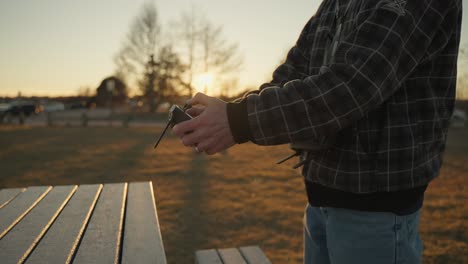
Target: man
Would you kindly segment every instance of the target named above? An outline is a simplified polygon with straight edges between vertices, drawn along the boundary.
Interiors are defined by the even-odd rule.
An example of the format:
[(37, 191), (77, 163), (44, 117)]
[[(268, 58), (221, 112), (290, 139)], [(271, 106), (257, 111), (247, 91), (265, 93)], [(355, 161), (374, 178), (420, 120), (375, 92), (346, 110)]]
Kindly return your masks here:
[(426, 187), (439, 173), (450, 119), (454, 104), (462, 10), (462, 0), (324, 0), (316, 13), (305, 26), (296, 44), (290, 51), (285, 62), (274, 71), (272, 81), (234, 102), (228, 103), (199, 93), (187, 102), (194, 107), (188, 112), (196, 118), (175, 126), (173, 130), (186, 146), (194, 146), (197, 151), (213, 154), (238, 144), (250, 141), (262, 145), (289, 144), (299, 154), (309, 202), (305, 215), (304, 238), (305, 242), (304, 263), (421, 263), (422, 245), (418, 231), (419, 216)]

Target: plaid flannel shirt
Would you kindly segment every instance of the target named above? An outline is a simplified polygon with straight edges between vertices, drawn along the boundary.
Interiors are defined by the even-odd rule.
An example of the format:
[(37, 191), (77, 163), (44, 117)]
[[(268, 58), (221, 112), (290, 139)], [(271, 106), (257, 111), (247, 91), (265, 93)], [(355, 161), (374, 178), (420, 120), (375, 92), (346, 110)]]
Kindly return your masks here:
[[(228, 104), (228, 116), (235, 139), (240, 138), (238, 125), (243, 122), (248, 123), (249, 139), (258, 145), (271, 145), (316, 141), (328, 146), (310, 155), (302, 173), (308, 180), (341, 190), (357, 193), (396, 191), (424, 185), (437, 176), (440, 168), (450, 119), (454, 106), (462, 11), (462, 0), (341, 0), (338, 13), (335, 6), (337, 0), (324, 0), (316, 13), (305, 26), (295, 46), (289, 51), (286, 61), (275, 70), (271, 82), (261, 85), (259, 90), (246, 95), (239, 104)], [(232, 121), (233, 106), (246, 108), (245, 121)], [(336, 49), (332, 48), (338, 27), (342, 30), (336, 42)]]

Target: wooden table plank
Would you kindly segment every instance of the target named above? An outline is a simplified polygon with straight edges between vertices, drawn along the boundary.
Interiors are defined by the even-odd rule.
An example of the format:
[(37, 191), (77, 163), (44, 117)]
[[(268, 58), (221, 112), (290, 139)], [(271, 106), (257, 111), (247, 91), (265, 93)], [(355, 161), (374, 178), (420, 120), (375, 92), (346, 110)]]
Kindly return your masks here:
[(26, 263), (70, 263), (72, 257), (79, 242), (100, 194), (103, 185), (95, 184), (97, 185), (82, 185), (77, 190), (48, 231), (26, 261)]
[(251, 246), (247, 247), (241, 247), (240, 249), (241, 253), (243, 256), (247, 261), (247, 263), (252, 264), (271, 264), (271, 263), (260, 248), (257, 246)]
[(0, 239), (18, 222), (49, 192), (53, 187), (30, 187), (9, 203), (4, 207), (0, 209)]
[(223, 264), (223, 263), (218, 253), (215, 249), (211, 249), (207, 250), (202, 250), (196, 251), (195, 257), (196, 259), (196, 264)]
[(123, 184), (108, 184), (104, 185), (102, 192), (98, 200), (91, 218), (86, 229), (83, 237), (78, 247), (73, 263), (118, 263), (119, 260), (121, 232), (123, 221), (123, 217), (125, 206), (125, 201), (127, 190), (127, 183)]
[(71, 197), (76, 189), (76, 186), (60, 186), (52, 189), (17, 225), (0, 240), (0, 258), (3, 264), (14, 263), (22, 263), (42, 237)]
[(218, 252), (224, 264), (247, 264), (238, 249), (234, 248), (228, 248), (226, 249), (218, 249)]
[(124, 232), (124, 236), (122, 252), (122, 263), (149, 263), (166, 264), (166, 259), (160, 232), (153, 189), (151, 182), (138, 182), (129, 184)]
[(22, 188), (15, 188), (13, 189), (4, 189), (0, 190), (0, 209), (3, 207), (12, 200), (18, 195), (26, 189)]

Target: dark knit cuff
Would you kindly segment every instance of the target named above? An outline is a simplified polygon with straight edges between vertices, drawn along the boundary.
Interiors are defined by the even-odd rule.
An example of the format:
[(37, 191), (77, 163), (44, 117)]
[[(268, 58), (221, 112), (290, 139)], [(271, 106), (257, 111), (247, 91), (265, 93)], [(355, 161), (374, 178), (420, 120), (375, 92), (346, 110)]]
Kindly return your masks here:
[(231, 132), (236, 143), (240, 144), (249, 141), (252, 137), (248, 120), (247, 109), (247, 100), (245, 99), (238, 102), (231, 102), (227, 104), (227, 111), (228, 121), (230, 126)]

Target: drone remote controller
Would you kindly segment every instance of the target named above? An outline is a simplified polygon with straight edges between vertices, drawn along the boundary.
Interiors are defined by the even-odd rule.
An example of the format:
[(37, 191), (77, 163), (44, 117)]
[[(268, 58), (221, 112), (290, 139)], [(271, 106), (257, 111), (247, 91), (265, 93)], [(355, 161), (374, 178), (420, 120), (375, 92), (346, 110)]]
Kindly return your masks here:
[(173, 105), (170, 109), (169, 111), (168, 122), (170, 125), (172, 127), (177, 124), (184, 121), (191, 120), (189, 119), (193, 118), (184, 111), (188, 109), (188, 107), (184, 106), (184, 109), (183, 109), (176, 105)]
[(174, 105), (170, 108), (168, 117), (168, 121), (162, 133), (154, 146), (154, 148), (156, 148), (163, 137), (168, 128), (171, 127), (171, 128), (177, 124), (181, 122), (186, 121), (192, 119), (192, 117), (184, 111), (188, 109), (192, 106), (186, 104), (182, 109), (178, 105)]

